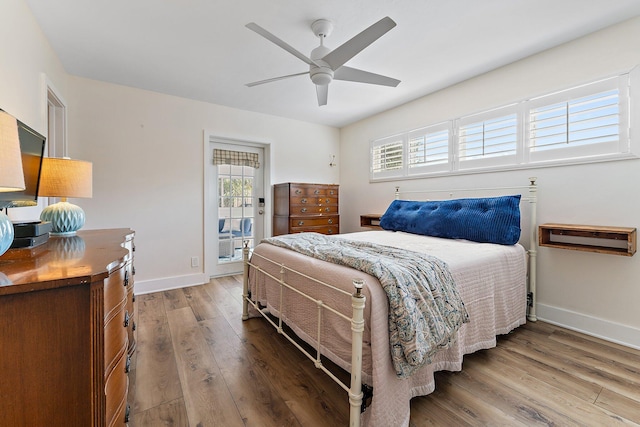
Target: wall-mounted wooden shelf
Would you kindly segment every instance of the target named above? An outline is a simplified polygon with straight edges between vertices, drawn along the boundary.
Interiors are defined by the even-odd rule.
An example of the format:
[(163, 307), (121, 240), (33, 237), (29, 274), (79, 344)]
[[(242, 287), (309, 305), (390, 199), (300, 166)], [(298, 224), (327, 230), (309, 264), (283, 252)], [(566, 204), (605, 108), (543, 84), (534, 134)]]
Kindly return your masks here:
[(383, 214), (364, 214), (360, 216), (360, 223), (361, 227), (380, 229), (380, 219), (382, 215)]
[[(636, 233), (636, 228), (624, 227), (561, 224), (547, 223), (539, 226), (539, 245), (543, 246), (582, 251), (594, 252), (627, 256), (632, 256), (636, 251), (637, 242)], [(620, 244), (615, 244), (621, 241), (627, 242)]]

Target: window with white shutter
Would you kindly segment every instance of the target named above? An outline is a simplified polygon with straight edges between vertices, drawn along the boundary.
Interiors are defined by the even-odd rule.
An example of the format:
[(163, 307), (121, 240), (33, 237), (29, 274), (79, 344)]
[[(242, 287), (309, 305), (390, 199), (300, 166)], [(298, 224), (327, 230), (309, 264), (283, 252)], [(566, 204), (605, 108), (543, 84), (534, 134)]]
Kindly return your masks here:
[(447, 122), (411, 131), (408, 135), (408, 174), (416, 174), (440, 171), (448, 171), (450, 168), (450, 148), (451, 126), (451, 122)]
[(502, 165), (515, 163), (519, 140), (519, 120), (516, 104), (509, 106), (475, 115), (464, 117), (458, 120), (458, 138), (457, 151), (458, 166), (460, 170), (464, 169)]
[(404, 143), (406, 139), (403, 135), (400, 135), (373, 141), (371, 145), (371, 179), (384, 178), (399, 177), (404, 175), (404, 154), (405, 150)]
[(624, 152), (627, 139), (627, 87), (625, 78), (615, 77), (531, 100), (527, 103), (528, 111), (528, 142), (529, 162), (573, 159)]
[(485, 171), (637, 158), (638, 145), (633, 146), (629, 136), (631, 124), (640, 126), (640, 117), (632, 118), (630, 112), (630, 88), (632, 82), (640, 81), (640, 67), (626, 74), (605, 79), (437, 124), (424, 127), (371, 142), (371, 181), (403, 178)]

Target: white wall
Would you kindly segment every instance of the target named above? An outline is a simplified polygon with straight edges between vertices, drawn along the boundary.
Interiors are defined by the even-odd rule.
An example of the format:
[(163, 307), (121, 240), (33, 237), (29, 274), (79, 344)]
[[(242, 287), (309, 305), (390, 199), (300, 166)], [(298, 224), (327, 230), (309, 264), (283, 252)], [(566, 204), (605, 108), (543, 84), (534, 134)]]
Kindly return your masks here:
[[(621, 71), (628, 71), (640, 63), (640, 19), (636, 18), (488, 73), (344, 128), (341, 132), (341, 198), (341, 221), (343, 231), (359, 231), (359, 215), (363, 213), (383, 212), (393, 197), (394, 185), (400, 185), (405, 188), (463, 188), (499, 185), (526, 185), (528, 176), (537, 176), (539, 185), (538, 223), (552, 222), (640, 227), (640, 159), (606, 163), (448, 177), (385, 183), (369, 183), (368, 177), (370, 140), (468, 114), (597, 79)], [(640, 348), (640, 316), (637, 311), (640, 300), (640, 254), (629, 257), (580, 252), (542, 247), (538, 251), (538, 314), (540, 318)], [(632, 129), (633, 144), (640, 145), (640, 137), (637, 129)], [(636, 94), (634, 115), (638, 115), (640, 100)]]
[[(70, 77), (68, 94), (69, 112), (69, 149), (74, 157), (93, 162), (93, 198), (75, 200), (86, 212), (86, 229), (128, 227), (136, 230), (136, 285), (138, 292), (203, 282), (204, 244), (203, 192), (203, 140), (205, 131), (226, 138), (270, 143), (271, 157), (271, 183), (291, 181), (333, 183), (339, 181), (338, 168), (329, 167), (330, 154), (339, 152), (339, 131), (334, 128), (244, 111), (78, 77)], [(200, 256), (201, 267), (191, 268), (191, 256)]]
[[(57, 89), (66, 90), (67, 75), (60, 62), (47, 41), (26, 4), (23, 0), (3, 0), (0, 12), (0, 108), (11, 114), (32, 128), (46, 136), (47, 132), (47, 124), (46, 81)], [(38, 219), (42, 207), (8, 209), (10, 219), (17, 221)]]

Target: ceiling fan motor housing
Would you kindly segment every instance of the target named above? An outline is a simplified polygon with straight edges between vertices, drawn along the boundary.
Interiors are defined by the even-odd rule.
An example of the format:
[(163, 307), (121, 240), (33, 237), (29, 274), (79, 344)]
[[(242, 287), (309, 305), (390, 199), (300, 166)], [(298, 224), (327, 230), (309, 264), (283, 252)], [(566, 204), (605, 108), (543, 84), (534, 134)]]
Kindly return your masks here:
[(327, 63), (321, 59), (332, 50), (322, 45), (314, 49), (311, 53), (310, 58), (319, 66), (310, 65), (310, 77), (313, 83), (317, 85), (328, 85), (333, 80), (334, 72)]

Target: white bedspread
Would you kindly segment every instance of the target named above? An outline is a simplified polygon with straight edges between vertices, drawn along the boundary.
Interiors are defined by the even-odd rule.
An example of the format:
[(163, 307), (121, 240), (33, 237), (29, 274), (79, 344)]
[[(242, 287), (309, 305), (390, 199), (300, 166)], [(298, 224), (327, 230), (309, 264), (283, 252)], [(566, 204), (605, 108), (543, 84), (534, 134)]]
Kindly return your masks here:
[[(363, 382), (373, 386), (373, 401), (363, 415), (363, 424), (370, 426), (407, 426), (409, 422), (411, 397), (430, 394), (435, 389), (434, 372), (442, 370), (456, 371), (462, 369), (462, 355), (496, 346), (496, 335), (507, 333), (525, 322), (526, 310), (526, 258), (524, 249), (521, 245), (505, 246), (429, 237), (400, 232), (370, 231), (341, 235), (346, 238), (403, 248), (436, 256), (448, 264), (470, 317), (470, 322), (461, 326), (456, 343), (450, 348), (435, 355), (432, 363), (425, 366), (408, 379), (399, 379), (394, 371), (389, 350), (388, 303), (386, 295), (376, 278), (344, 266), (334, 266), (289, 250), (266, 244), (257, 245), (255, 252), (313, 277), (321, 276), (323, 281), (353, 293), (352, 278), (363, 278), (367, 281), (364, 293), (367, 298), (365, 314), (366, 322), (363, 353)], [(306, 303), (290, 292), (285, 294), (285, 301), (294, 302), (280, 313), (279, 292), (263, 275), (251, 273), (251, 292), (273, 312), (282, 316), (301, 337), (313, 343), (316, 329), (315, 304)], [(341, 367), (350, 370), (351, 326), (336, 315), (323, 315), (322, 336), (321, 340), (323, 352)], [(349, 316), (351, 312), (351, 300), (343, 295), (322, 295), (320, 286), (291, 272), (285, 272), (287, 282), (299, 282), (304, 292), (317, 295), (321, 299)], [(262, 264), (264, 269), (279, 277), (280, 267), (264, 263), (255, 255), (251, 262)]]

